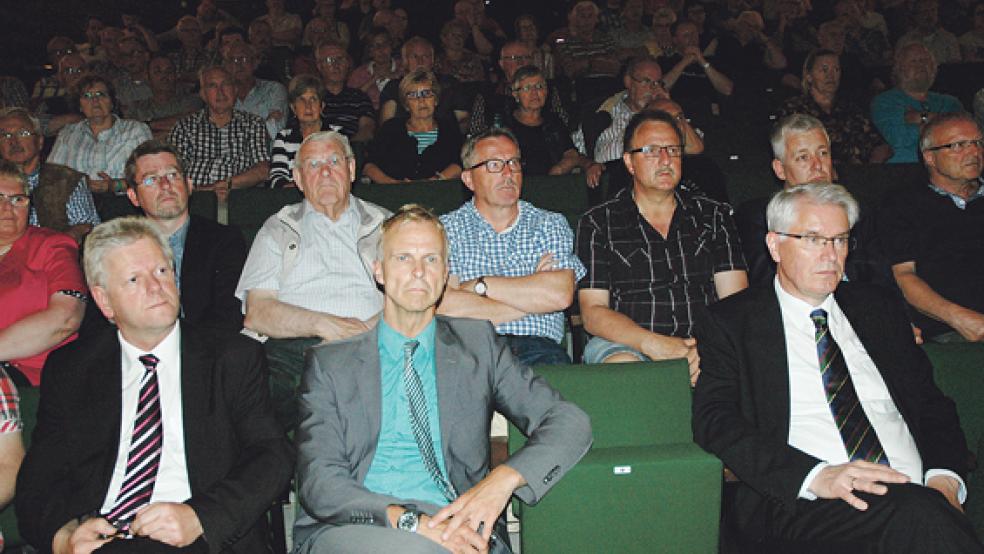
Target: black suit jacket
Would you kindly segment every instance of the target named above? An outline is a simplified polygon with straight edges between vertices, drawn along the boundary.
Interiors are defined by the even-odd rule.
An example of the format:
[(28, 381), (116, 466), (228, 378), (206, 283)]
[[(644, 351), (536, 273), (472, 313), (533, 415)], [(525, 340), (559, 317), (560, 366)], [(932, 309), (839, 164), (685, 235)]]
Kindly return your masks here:
[[(189, 324), (182, 324), (181, 344), (182, 362), (181, 388), (187, 469), (192, 496), (187, 502), (199, 517), (210, 552), (268, 552), (264, 513), (288, 485), (294, 466), (294, 451), (274, 418), (268, 395), (266, 359), (260, 344), (239, 334), (218, 347)], [(55, 531), (74, 518), (99, 510), (109, 486), (119, 446), (121, 403), (121, 352), (115, 328), (65, 346), (49, 356), (43, 374), (37, 426), (17, 480), (16, 512), (21, 532), (30, 543), (43, 552), (49, 552)]]
[(238, 229), (220, 224), (202, 217), (191, 215), (181, 267), (181, 302), (184, 320), (211, 330), (226, 330), (237, 332), (242, 329), (243, 319), (241, 302), (235, 296), (235, 289), (244, 265), (247, 253), (246, 242)]
[[(696, 386), (693, 407), (693, 428), (696, 442), (722, 460), (742, 481), (736, 499), (739, 521), (759, 512), (765, 502), (774, 504), (771, 508), (792, 511), (804, 478), (821, 461), (788, 445), (790, 404), (787, 356), (779, 300), (771, 286), (750, 288), (708, 307), (698, 320), (696, 335), (702, 370)], [(916, 345), (902, 304), (892, 292), (876, 286), (842, 282), (834, 296), (882, 376), (890, 394), (915, 441), (925, 469), (948, 469), (964, 476), (967, 448), (953, 402), (944, 396), (933, 381), (931, 364), (922, 349)]]

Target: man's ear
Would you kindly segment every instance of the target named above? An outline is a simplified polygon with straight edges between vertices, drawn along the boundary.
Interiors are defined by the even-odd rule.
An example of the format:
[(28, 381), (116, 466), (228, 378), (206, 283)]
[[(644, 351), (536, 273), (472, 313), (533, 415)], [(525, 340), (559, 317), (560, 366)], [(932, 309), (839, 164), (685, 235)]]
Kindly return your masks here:
[(115, 314), (110, 303), (108, 295), (103, 286), (95, 285), (90, 288), (90, 294), (91, 296), (106, 319), (112, 321)]
[(770, 256), (774, 262), (778, 264), (780, 261), (780, 257), (778, 249), (778, 243), (781, 237), (774, 232), (771, 231), (766, 234), (765, 240)]
[(373, 274), (377, 283), (380, 285), (385, 286), (385, 283), (382, 269), (382, 265), (380, 261), (373, 261)]
[(780, 160), (774, 158), (772, 161), (772, 167), (773, 171), (778, 178), (783, 181), (786, 181), (786, 178), (784, 168)]
[(129, 200), (133, 206), (137, 207), (141, 207), (138, 196), (137, 197), (135, 188), (127, 187), (126, 194)]
[(461, 180), (466, 186), (470, 190), (474, 193), (474, 184), (472, 178), (472, 170), (464, 170), (460, 175)]
[(635, 174), (634, 168), (631, 159), (631, 154), (627, 153), (623, 153), (622, 159), (625, 166), (630, 175), (634, 176)]

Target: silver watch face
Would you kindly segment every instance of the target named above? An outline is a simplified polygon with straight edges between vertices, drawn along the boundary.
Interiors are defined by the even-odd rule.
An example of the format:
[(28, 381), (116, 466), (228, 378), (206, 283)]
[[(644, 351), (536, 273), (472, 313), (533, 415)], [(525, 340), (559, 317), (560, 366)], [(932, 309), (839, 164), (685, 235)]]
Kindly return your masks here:
[(406, 510), (399, 518), (397, 524), (397, 528), (415, 533), (418, 524), (419, 517), (417, 512), (412, 510)]
[(485, 296), (487, 292), (487, 286), (485, 282), (480, 281), (475, 284), (474, 289), (476, 293), (482, 296)]

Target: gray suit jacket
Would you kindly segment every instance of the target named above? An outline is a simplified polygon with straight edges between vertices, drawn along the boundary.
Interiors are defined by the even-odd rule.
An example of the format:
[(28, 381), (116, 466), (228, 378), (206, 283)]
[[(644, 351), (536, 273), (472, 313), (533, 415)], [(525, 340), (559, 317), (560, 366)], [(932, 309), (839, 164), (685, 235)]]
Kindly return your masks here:
[[(589, 419), (581, 409), (566, 401), (542, 379), (514, 358), (504, 340), (497, 337), (490, 322), (438, 316), (435, 343), (438, 396), (443, 453), (450, 480), (460, 493), (470, 489), (489, 473), (491, 416), (497, 410), (530, 437), (527, 445), (505, 462), (523, 476), (528, 483), (514, 493), (522, 500), (533, 505), (587, 452), (592, 440)], [(310, 349), (300, 390), (300, 423), (295, 436), (298, 447), (298, 485), (301, 510), (294, 528), (294, 543), (301, 544), (321, 527), (354, 524), (387, 526), (386, 506), (410, 501), (372, 492), (362, 486), (374, 456), (381, 425), (381, 382), (377, 328), (355, 337)]]

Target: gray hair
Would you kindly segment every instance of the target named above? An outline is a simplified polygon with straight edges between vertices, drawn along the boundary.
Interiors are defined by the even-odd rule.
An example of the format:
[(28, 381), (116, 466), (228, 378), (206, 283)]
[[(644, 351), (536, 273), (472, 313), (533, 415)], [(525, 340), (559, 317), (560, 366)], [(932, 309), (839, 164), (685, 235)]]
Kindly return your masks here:
[(16, 164), (10, 161), (0, 159), (0, 178), (7, 178), (15, 181), (19, 183), (23, 189), (23, 193), (27, 195), (31, 194), (29, 183), (27, 177), (19, 168)]
[(323, 85), (319, 76), (305, 73), (294, 76), (290, 81), (288, 87), (288, 103), (292, 104), (305, 93), (312, 90), (318, 97), (320, 101), (325, 95)]
[(333, 141), (342, 148), (345, 154), (346, 158), (354, 159), (355, 155), (348, 138), (344, 135), (336, 131), (321, 131), (310, 135), (303, 140), (298, 151), (298, 157), (301, 148), (310, 142), (322, 142)]
[(941, 114), (931, 119), (923, 128), (920, 133), (920, 150), (925, 152), (929, 148), (933, 147), (933, 133), (937, 129), (953, 123), (962, 121), (972, 124), (980, 131), (980, 124), (973, 115), (963, 111)]
[(174, 266), (173, 253), (167, 239), (146, 217), (130, 216), (113, 219), (97, 225), (85, 240), (83, 261), (87, 284), (91, 288), (97, 286), (105, 287), (106, 281), (105, 260), (112, 251), (119, 247), (127, 246), (141, 239), (150, 239), (158, 245), (165, 256), (170, 262), (172, 270)]
[(461, 157), (464, 170), (471, 168), (474, 164), (474, 153), (478, 143), (483, 140), (498, 137), (505, 137), (511, 140), (519, 149), (519, 143), (513, 132), (507, 128), (494, 126), (478, 134), (471, 137), (466, 141), (461, 150)]
[(766, 212), (768, 230), (774, 232), (784, 232), (789, 230), (797, 219), (800, 207), (805, 203), (820, 205), (833, 205), (841, 207), (846, 213), (851, 229), (859, 218), (859, 206), (856, 200), (842, 185), (830, 183), (808, 183), (781, 190), (774, 195), (768, 204)]
[(829, 136), (822, 122), (816, 118), (810, 115), (799, 113), (795, 113), (787, 116), (778, 121), (773, 128), (770, 135), (770, 139), (771, 145), (775, 159), (780, 160), (784, 159), (785, 149), (785, 143), (788, 135), (808, 132), (819, 128), (823, 133), (829, 145), (830, 141)]
[(14, 106), (0, 110), (0, 120), (17, 117), (21, 118), (29, 122), (33, 130), (39, 136), (43, 135), (40, 121), (27, 109), (22, 107)]

